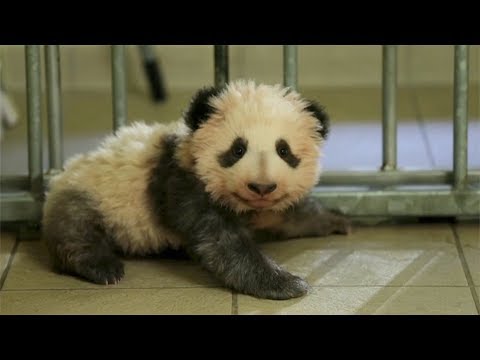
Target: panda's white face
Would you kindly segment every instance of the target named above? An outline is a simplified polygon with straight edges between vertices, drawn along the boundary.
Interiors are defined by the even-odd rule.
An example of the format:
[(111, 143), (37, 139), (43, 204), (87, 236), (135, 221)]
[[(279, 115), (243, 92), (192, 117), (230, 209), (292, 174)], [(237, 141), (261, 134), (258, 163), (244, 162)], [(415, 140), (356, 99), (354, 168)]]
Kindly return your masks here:
[(195, 163), (195, 171), (206, 185), (206, 189), (216, 201), (239, 212), (254, 210), (283, 210), (300, 199), (317, 183), (320, 172), (319, 160), (322, 140), (318, 132), (319, 122), (310, 112), (304, 111), (305, 105), (296, 93), (286, 94), (285, 88), (266, 86), (256, 86), (241, 83), (230, 87), (224, 94), (212, 100), (211, 105), (217, 111), (192, 134), (191, 150)]

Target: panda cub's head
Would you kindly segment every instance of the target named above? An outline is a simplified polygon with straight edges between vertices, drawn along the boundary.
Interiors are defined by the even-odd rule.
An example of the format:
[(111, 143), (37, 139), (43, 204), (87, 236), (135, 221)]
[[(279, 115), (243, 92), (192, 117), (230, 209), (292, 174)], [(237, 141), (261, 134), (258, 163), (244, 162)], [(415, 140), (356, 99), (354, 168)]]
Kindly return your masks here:
[(298, 93), (279, 86), (257, 85), (251, 81), (236, 81), (223, 88), (206, 88), (198, 91), (184, 115), (185, 124), (192, 130), (189, 142), (189, 151), (193, 159), (193, 171), (204, 183), (213, 200), (238, 212), (254, 210), (268, 210), (281, 211), (298, 201), (317, 183), (320, 173), (319, 159), (323, 141), (328, 133), (328, 117), (322, 108), (313, 102), (302, 99)]

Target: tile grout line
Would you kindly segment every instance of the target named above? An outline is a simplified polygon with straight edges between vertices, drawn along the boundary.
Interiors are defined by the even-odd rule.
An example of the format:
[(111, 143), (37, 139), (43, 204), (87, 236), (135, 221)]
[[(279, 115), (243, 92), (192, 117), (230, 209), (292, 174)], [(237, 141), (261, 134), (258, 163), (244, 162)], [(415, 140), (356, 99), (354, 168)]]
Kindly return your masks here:
[(234, 291), (232, 289), (232, 315), (238, 315), (238, 294)]
[(0, 290), (2, 290), (8, 274), (11, 266), (13, 262), (13, 259), (16, 253), (17, 249), (19, 245), (19, 241), (16, 237), (15, 242), (15, 243), (10, 254), (7, 264), (4, 270), (0, 279)]
[(465, 276), (473, 298), (478, 315), (480, 315), (480, 301), (477, 293), (475, 287), (468, 264), (466, 260), (456, 227), (454, 224), (451, 224), (451, 228), (454, 235), (455, 242), (457, 249), (459, 257), (461, 261)]

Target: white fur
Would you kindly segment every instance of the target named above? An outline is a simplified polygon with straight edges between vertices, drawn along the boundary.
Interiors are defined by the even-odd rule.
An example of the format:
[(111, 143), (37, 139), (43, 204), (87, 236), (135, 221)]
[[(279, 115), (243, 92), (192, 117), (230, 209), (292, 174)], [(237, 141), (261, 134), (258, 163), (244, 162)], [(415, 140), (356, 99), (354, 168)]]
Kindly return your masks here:
[(173, 132), (181, 134), (186, 130), (177, 124), (169, 126), (158, 124), (150, 126), (140, 122), (136, 122), (130, 126), (122, 128), (114, 135), (108, 136), (99, 149), (83, 155), (77, 155), (68, 161), (63, 172), (52, 179), (50, 184), (51, 190), (48, 195), (45, 210), (46, 214), (56, 209), (48, 205), (54, 204), (54, 197), (63, 190), (73, 189), (86, 192), (97, 202), (101, 213), (107, 226), (116, 233), (116, 239), (118, 243), (126, 253), (141, 254), (158, 251), (168, 246), (178, 249), (179, 239), (165, 228), (158, 225), (150, 211), (146, 191), (149, 175), (161, 151), (158, 147), (162, 137)]

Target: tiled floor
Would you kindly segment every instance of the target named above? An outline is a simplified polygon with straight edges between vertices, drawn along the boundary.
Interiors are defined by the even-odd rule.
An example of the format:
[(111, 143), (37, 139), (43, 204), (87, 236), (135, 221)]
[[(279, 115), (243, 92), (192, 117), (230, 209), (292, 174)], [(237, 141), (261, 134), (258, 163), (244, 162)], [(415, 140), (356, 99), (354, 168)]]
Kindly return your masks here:
[[(12, 233), (1, 232), (0, 314), (394, 314), (480, 314), (480, 227), (478, 223), (405, 223), (395, 225), (356, 226), (351, 235), (301, 239), (261, 244), (262, 250), (291, 272), (304, 277), (313, 288), (305, 297), (286, 301), (262, 300), (234, 293), (221, 287), (219, 283), (192, 261), (177, 259), (131, 259), (126, 261), (126, 277), (117, 285), (101, 286), (52, 272), (43, 243), (37, 240), (16, 241)], [(307, 95), (322, 100), (333, 116), (331, 137), (325, 149), (325, 169), (377, 169), (381, 158), (381, 130), (379, 120), (381, 93), (375, 89), (355, 93), (335, 92)], [(442, 92), (417, 91), (414, 95), (404, 91), (399, 91), (399, 138), (398, 161), (401, 168), (451, 168), (451, 131), (449, 115), (450, 88)], [(110, 131), (111, 103), (108, 95), (66, 93), (64, 97), (65, 121), (65, 157), (93, 148), (105, 133)], [(129, 99), (129, 113), (136, 118), (173, 120), (180, 115), (191, 93), (177, 95), (164, 105), (152, 105), (141, 95), (132, 93)], [(26, 126), (23, 120), (19, 127), (9, 132), (2, 146), (1, 174), (26, 173), (27, 166), (25, 140)], [(469, 164), (480, 169), (480, 143), (473, 140), (480, 131), (478, 93), (476, 88), (472, 98), (469, 151)], [(22, 118), (23, 98), (16, 97)], [(47, 164), (47, 151), (43, 155)]]
[(3, 284), (0, 293), (0, 314), (478, 314), (478, 298), (480, 251), (480, 236), (478, 224), (419, 224), (357, 226), (350, 236), (337, 235), (321, 238), (309, 238), (260, 244), (262, 250), (289, 271), (305, 278), (311, 286), (310, 292), (303, 298), (284, 301), (263, 300), (235, 293), (221, 287), (219, 283), (192, 261), (183, 259), (126, 259), (126, 277), (117, 285), (97, 285), (69, 276), (56, 274), (51, 270), (43, 241), (18, 241), (13, 254), (15, 241), (11, 233), (2, 233), (1, 249), (2, 253)]

